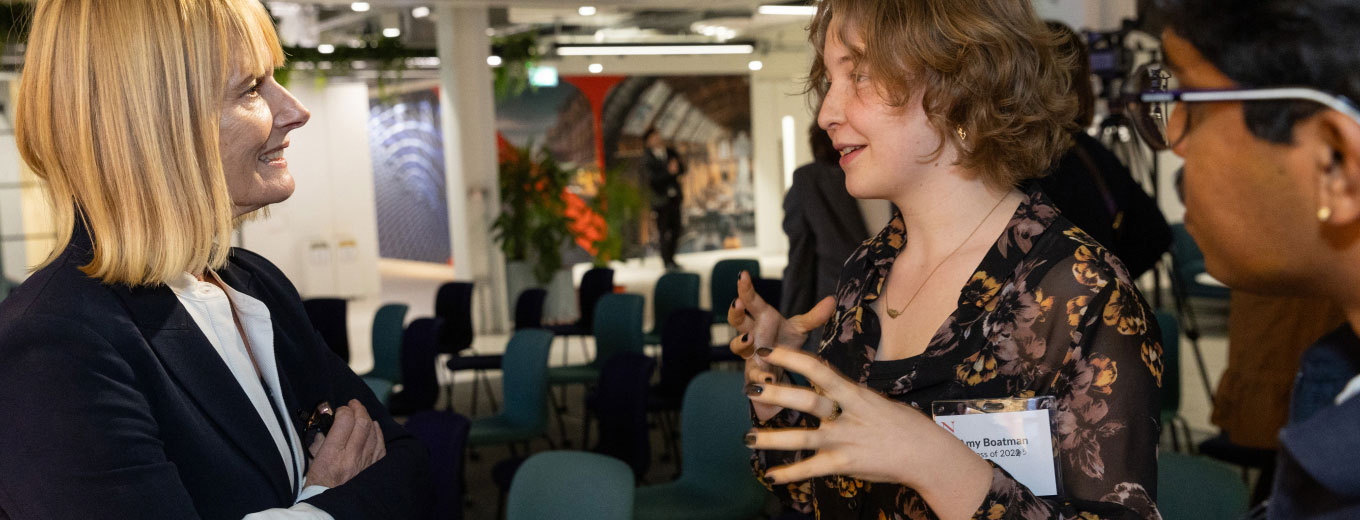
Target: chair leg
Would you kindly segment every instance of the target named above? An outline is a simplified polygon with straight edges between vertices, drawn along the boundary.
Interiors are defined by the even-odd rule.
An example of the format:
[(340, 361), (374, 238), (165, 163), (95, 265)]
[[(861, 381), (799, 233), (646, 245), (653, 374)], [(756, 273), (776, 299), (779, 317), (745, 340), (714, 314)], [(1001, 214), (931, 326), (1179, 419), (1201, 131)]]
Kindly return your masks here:
[(477, 382), (478, 383), (475, 372), (474, 373), (474, 380), (472, 383), (472, 400), (470, 408), (472, 417), (476, 417), (477, 415), (478, 397), (479, 391)]
[(581, 445), (582, 449), (587, 449), (590, 445), (589, 439), (590, 435), (590, 428), (592, 416), (592, 413), (588, 406), (583, 403), (582, 432)]
[[(549, 395), (552, 402), (552, 406), (558, 427), (560, 436), (562, 441), (563, 448), (570, 448), (571, 444), (567, 436), (564, 422), (562, 417), (565, 412), (565, 408), (562, 403), (563, 401), (559, 401), (558, 395), (550, 390)], [(565, 385), (556, 385), (560, 387)]]

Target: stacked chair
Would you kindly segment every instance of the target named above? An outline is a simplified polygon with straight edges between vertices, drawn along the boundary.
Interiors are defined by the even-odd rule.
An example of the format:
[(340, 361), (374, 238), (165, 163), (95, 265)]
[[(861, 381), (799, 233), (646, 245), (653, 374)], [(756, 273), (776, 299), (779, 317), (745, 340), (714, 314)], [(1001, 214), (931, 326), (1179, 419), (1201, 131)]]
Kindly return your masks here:
[(661, 343), (661, 338), (664, 332), (667, 318), (677, 309), (692, 308), (699, 308), (699, 298), (700, 278), (698, 274), (683, 272), (669, 272), (664, 274), (657, 280), (653, 295), (653, 329), (645, 334), (645, 345), (656, 345)]
[(438, 336), (443, 327), (443, 321), (438, 318), (419, 318), (409, 323), (402, 336), (401, 359), (401, 372), (402, 390), (391, 395), (388, 405), (390, 411), (393, 415), (402, 416), (433, 409), (439, 395), (439, 389), (435, 363), (438, 353)]
[(769, 494), (752, 474), (750, 464), (751, 451), (744, 446), (739, 437), (751, 428), (748, 400), (742, 392), (745, 376), (740, 372), (710, 372), (695, 377), (685, 394), (681, 416), (682, 463), (680, 477), (673, 482), (638, 488), (634, 500), (634, 518), (638, 520), (682, 519), (745, 520), (752, 518), (761, 510)]
[(405, 316), (409, 307), (404, 304), (391, 303), (381, 306), (375, 314), (371, 335), (371, 341), (373, 357), (373, 369), (362, 377), (364, 381), (381, 401), (386, 405), (394, 386), (401, 383), (401, 346)]
[(584, 452), (552, 451), (535, 455), (527, 460), (516, 474), (510, 487), (506, 520), (631, 520), (634, 500), (633, 474), (626, 464), (608, 456)]
[[(479, 380), (487, 390), (487, 396), (494, 414), (499, 412), (495, 396), (490, 387), (489, 377), (485, 373), (489, 370), (501, 370), (504, 356), (497, 354), (478, 355), (474, 354), (465, 354), (452, 357), (447, 363), (448, 368), (453, 374), (465, 370), (474, 370), (474, 379), (471, 412), (475, 417), (477, 408)], [(546, 290), (539, 288), (529, 288), (520, 293), (516, 301), (514, 331), (541, 328), (544, 302), (546, 298)]]
[[(645, 302), (643, 296), (632, 294), (611, 294), (600, 296), (593, 313), (593, 328), (596, 347), (596, 357), (586, 364), (553, 367), (548, 370), (548, 381), (550, 385), (568, 385), (572, 384), (593, 385), (599, 380), (602, 366), (616, 353), (625, 352), (641, 353), (643, 349), (642, 317)], [(561, 416), (565, 409), (565, 387), (563, 396), (556, 404), (558, 426), (564, 445), (568, 442), (565, 427)]]

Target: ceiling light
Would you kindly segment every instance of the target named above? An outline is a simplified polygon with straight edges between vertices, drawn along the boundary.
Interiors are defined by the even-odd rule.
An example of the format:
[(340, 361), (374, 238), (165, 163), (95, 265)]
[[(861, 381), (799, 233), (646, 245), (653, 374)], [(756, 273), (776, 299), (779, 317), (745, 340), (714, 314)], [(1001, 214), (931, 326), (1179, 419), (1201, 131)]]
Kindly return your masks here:
[(749, 70), (754, 71), (760, 71), (763, 67), (763, 63), (758, 60), (753, 60), (748, 63)]
[(759, 14), (772, 15), (809, 16), (816, 15), (817, 6), (779, 5), (760, 5), (757, 11)]
[(358, 12), (366, 12), (370, 10), (370, 6), (368, 2), (353, 2), (350, 6), (353, 11)]
[(597, 74), (603, 71), (603, 66), (598, 63), (593, 63), (588, 66), (588, 71), (593, 74)]
[(597, 10), (594, 6), (582, 6), (578, 8), (578, 14), (582, 16), (592, 16), (596, 14)]
[(489, 55), (486, 60), (488, 65), (492, 67), (498, 67), (502, 65), (503, 61), (501, 57), (496, 55)]
[(560, 56), (650, 55), (688, 55), (731, 54), (750, 54), (755, 50), (752, 44), (698, 45), (690, 45), (609, 45), (587, 46), (560, 46), (556, 48), (556, 53)]
[(415, 18), (424, 18), (430, 15), (430, 8), (423, 6), (419, 6), (412, 9), (412, 16)]
[(384, 37), (391, 38), (398, 38), (401, 34), (400, 28), (390, 27), (383, 29), (382, 33)]
[(322, 54), (329, 54), (334, 53), (335, 49), (334, 45), (328, 44), (321, 44), (317, 46), (317, 51)]

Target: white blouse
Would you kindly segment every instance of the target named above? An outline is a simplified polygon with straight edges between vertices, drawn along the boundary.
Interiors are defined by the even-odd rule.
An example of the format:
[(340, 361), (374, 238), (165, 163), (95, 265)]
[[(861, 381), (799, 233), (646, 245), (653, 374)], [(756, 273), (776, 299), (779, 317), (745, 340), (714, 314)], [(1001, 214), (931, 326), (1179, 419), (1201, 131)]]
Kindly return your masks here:
[[(277, 508), (247, 515), (248, 520), (290, 519), (333, 520), (331, 515), (313, 505), (299, 502), (328, 490), (323, 486), (306, 486), (302, 473), (305, 463), (300, 438), (294, 428), (281, 426), (287, 421), (274, 410), (288, 410), (283, 401), (275, 356), (272, 322), (268, 308), (259, 300), (234, 290), (220, 280), (215, 273), (209, 273), (226, 291), (212, 283), (200, 281), (187, 272), (168, 285), (228, 367), (266, 426), (288, 471), (288, 477), (296, 496), (294, 505), (287, 509)], [(254, 353), (259, 372), (258, 376), (242, 335), (242, 329)], [(238, 330), (233, 316), (233, 307), (242, 327)]]

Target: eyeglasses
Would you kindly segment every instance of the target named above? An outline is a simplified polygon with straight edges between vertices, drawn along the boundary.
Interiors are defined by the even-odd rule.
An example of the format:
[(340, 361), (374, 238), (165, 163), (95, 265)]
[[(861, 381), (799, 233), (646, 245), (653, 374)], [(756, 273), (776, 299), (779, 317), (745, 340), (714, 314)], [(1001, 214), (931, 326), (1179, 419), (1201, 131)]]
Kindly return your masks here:
[[(1174, 76), (1159, 63), (1149, 63), (1138, 68), (1131, 79), (1125, 98), (1126, 107), (1137, 131), (1154, 150), (1166, 150), (1175, 147), (1189, 133), (1191, 114), (1187, 111), (1177, 112), (1177, 104), (1182, 103), (1234, 101), (1295, 100), (1315, 102), (1342, 113), (1360, 123), (1360, 109), (1344, 97), (1305, 87), (1292, 87), (1180, 90)], [(1172, 141), (1168, 128), (1179, 130)], [(1173, 114), (1181, 118), (1178, 124), (1172, 121)]]

